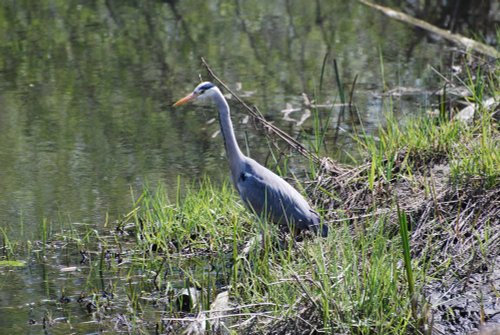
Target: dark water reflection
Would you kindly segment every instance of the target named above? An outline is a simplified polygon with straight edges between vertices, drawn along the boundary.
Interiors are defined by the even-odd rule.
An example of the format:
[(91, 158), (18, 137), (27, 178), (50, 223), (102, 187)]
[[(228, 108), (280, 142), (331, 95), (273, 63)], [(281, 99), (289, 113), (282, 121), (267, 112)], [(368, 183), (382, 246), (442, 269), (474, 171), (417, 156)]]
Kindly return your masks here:
[[(299, 120), (304, 112), (302, 93), (322, 104), (339, 103), (338, 92), (331, 60), (336, 58), (342, 80), (347, 88), (358, 75), (354, 99), (366, 129), (373, 132), (390, 102), (401, 115), (421, 113), (430, 101), (428, 91), (436, 87), (436, 78), (428, 66), (440, 67), (448, 56), (445, 47), (419, 40), (415, 45), (413, 29), (380, 15), (353, 1), (253, 1), (89, 2), (55, 1), (3, 1), (0, 7), (0, 224), (13, 234), (21, 233), (28, 238), (36, 236), (41, 219), (91, 222), (98, 226), (103, 224), (108, 213), (114, 219), (131, 206), (131, 190), (139, 192), (147, 180), (151, 185), (162, 183), (175, 190), (178, 175), (183, 183), (190, 183), (206, 174), (217, 180), (225, 178), (227, 169), (220, 136), (213, 136), (218, 130), (218, 122), (208, 122), (216, 116), (211, 108), (195, 107), (172, 110), (171, 103), (194, 87), (199, 74), (207, 78), (198, 58), (203, 55), (226, 81), (286, 131), (306, 141), (311, 132), (311, 117), (298, 127), (296, 122), (283, 120), (281, 111), (289, 107), (298, 109), (292, 117)], [(251, 155), (262, 161), (268, 157), (268, 144), (237, 107), (233, 114), (241, 145), (247, 142)], [(327, 142), (328, 154), (345, 160), (349, 149), (350, 120), (346, 118), (338, 144)], [(418, 94), (384, 100), (379, 93), (398, 86), (414, 88)], [(322, 118), (336, 124), (338, 108), (323, 108), (318, 110)], [(330, 54), (320, 88), (320, 76), (325, 54)]]

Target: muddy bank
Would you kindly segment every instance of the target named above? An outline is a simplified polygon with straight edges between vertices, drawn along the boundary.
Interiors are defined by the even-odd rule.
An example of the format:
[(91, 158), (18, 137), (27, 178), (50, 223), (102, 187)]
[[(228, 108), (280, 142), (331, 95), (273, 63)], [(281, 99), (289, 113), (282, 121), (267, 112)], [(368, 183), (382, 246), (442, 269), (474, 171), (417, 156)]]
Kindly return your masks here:
[[(415, 157), (402, 150), (398, 155), (392, 172), (393, 178), (376, 180), (371, 187), (367, 181), (371, 163), (357, 168), (348, 168), (325, 159), (322, 165), (322, 171), (311, 185), (311, 191), (317, 200), (317, 206), (327, 209), (326, 219), (334, 225), (347, 220), (352, 226), (353, 234), (362, 234), (367, 225), (374, 220), (386, 225), (385, 229), (398, 231), (397, 204), (407, 213), (411, 224), (411, 247), (412, 257), (419, 266), (425, 267), (428, 277), (425, 283), (420, 283), (422, 290), (419, 300), (421, 311), (426, 313), (425, 321), (432, 334), (465, 334), (479, 329), (483, 324), (500, 324), (500, 302), (498, 294), (500, 288), (500, 186), (486, 188), (480, 177), (471, 178), (467, 183), (456, 183), (451, 179), (449, 163), (445, 157)], [(407, 173), (407, 164), (411, 165), (411, 175)], [(334, 193), (335, 197), (325, 195)]]

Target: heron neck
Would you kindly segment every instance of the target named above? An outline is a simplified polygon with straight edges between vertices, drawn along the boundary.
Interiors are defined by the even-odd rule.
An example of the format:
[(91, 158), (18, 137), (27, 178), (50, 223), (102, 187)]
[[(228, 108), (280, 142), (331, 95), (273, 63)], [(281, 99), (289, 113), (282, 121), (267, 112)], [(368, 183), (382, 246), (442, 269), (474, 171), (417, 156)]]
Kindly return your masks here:
[(243, 155), (238, 145), (235, 135), (232, 122), (230, 116), (229, 106), (228, 106), (227, 102), (219, 91), (220, 94), (216, 95), (214, 99), (219, 111), (219, 117), (221, 130), (224, 141), (226, 151), (230, 166), (230, 169), (233, 176), (233, 180), (237, 180), (238, 175), (240, 169), (239, 164), (243, 158)]

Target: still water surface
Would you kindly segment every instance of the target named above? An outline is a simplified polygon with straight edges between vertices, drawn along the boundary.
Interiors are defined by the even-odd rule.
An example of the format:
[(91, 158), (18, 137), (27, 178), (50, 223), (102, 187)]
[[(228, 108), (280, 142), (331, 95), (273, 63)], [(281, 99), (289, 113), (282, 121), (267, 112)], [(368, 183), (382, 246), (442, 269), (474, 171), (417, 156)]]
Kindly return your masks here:
[[(323, 107), (317, 109), (320, 119), (332, 129), (341, 126), (340, 137), (334, 142), (334, 131), (329, 132), (323, 152), (347, 163), (352, 155), (352, 121), (348, 115), (337, 125), (340, 101), (332, 61), (336, 58), (342, 85), (347, 92), (356, 77), (356, 87), (353, 99), (366, 131), (373, 134), (391, 104), (399, 117), (423, 113), (432, 103), (431, 92), (438, 87), (436, 76), (430, 67), (447, 68), (449, 50), (441, 44), (429, 43), (419, 31), (389, 19), (353, 1), (185, 1), (147, 2), (121, 1), (92, 2), (47, 0), (43, 1), (2, 1), (0, 9), (0, 227), (12, 238), (37, 239), (43, 221), (83, 223), (99, 229), (108, 221), (118, 218), (130, 209), (134, 197), (147, 185), (162, 184), (174, 193), (179, 179), (183, 186), (194, 182), (207, 175), (217, 182), (228, 177), (224, 152), (213, 108), (193, 106), (173, 110), (171, 103), (192, 90), (201, 77), (209, 79), (199, 60), (202, 55), (226, 82), (250, 103), (257, 105), (266, 117), (305, 143), (310, 143), (313, 122), (302, 94)], [(64, 272), (65, 268), (79, 264), (80, 256), (77, 250), (61, 245), (61, 251), (43, 262), (33, 262), (21, 269), (3, 270), (0, 288), (0, 322), (3, 331), (14, 333), (43, 333), (40, 319), (51, 315), (65, 320), (63, 329), (51, 328), (51, 334), (66, 334), (76, 322), (80, 333), (98, 332), (100, 328), (94, 323), (88, 325), (86, 307), (66, 307), (59, 299), (66, 293), (75, 295), (95, 277), (85, 266), (78, 266), (78, 272)], [(233, 108), (233, 119), (240, 145), (253, 157), (274, 167), (264, 135), (255, 128), (242, 109), (230, 101)], [(308, 167), (293, 159), (292, 168), (299, 173)], [(382, 93), (401, 87), (406, 94), (389, 96)], [(110, 281), (121, 287), (119, 270)], [(27, 329), (30, 318), (39, 323)], [(105, 290), (105, 282), (94, 285)]]
[[(357, 75), (354, 101), (365, 127), (370, 133), (377, 127), (390, 102), (399, 115), (416, 115), (429, 107), (429, 92), (438, 86), (430, 65), (439, 68), (447, 52), (443, 47), (427, 42), (412, 28), (388, 19), (353, 1), (329, 1), (313, 3), (309, 1), (218, 1), (146, 2), (142, 3), (112, 1), (87, 3), (78, 1), (13, 1), (0, 4), (0, 190), (0, 224), (15, 235), (22, 226), (24, 236), (36, 236), (43, 219), (91, 223), (101, 227), (109, 214), (110, 221), (125, 213), (132, 204), (131, 191), (140, 192), (146, 183), (166, 185), (167, 189), (175, 189), (179, 175), (182, 184), (189, 184), (207, 174), (217, 181), (227, 177), (227, 166), (213, 108), (192, 106), (173, 110), (171, 103), (193, 89), (200, 77), (208, 78), (200, 62), (200, 56), (205, 57), (219, 75), (251, 103), (257, 105), (267, 118), (306, 143), (312, 132), (312, 116), (300, 122), (307, 114), (302, 93), (328, 107), (318, 109), (320, 117), (335, 128), (339, 109), (328, 106), (340, 102), (332, 62), (336, 58), (342, 83), (347, 91)], [(242, 146), (254, 157), (269, 164), (269, 146), (261, 132), (256, 130), (242, 109), (231, 103), (237, 136)], [(346, 162), (350, 148), (350, 121), (346, 116), (338, 142), (326, 141), (327, 153)], [(381, 92), (399, 87), (409, 88), (414, 94), (382, 98)], [(282, 111), (295, 109), (290, 115)]]

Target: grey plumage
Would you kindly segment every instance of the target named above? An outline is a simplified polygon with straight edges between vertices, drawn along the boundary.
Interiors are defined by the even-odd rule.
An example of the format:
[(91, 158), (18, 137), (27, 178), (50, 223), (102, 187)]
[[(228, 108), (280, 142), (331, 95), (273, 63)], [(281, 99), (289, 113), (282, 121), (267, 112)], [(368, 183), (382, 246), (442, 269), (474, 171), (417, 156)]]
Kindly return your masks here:
[(258, 215), (278, 224), (284, 223), (300, 231), (309, 230), (324, 237), (328, 235), (328, 226), (321, 223), (319, 215), (313, 210), (301, 194), (286, 181), (251, 158), (244, 156), (237, 143), (230, 117), (230, 113), (228, 104), (221, 92), (215, 85), (209, 82), (203, 82), (197, 86), (192, 93), (176, 102), (173, 106), (177, 106), (198, 98), (210, 98), (216, 105), (219, 111), (220, 124), (230, 168), (232, 181), (241, 198), (247, 206)]

